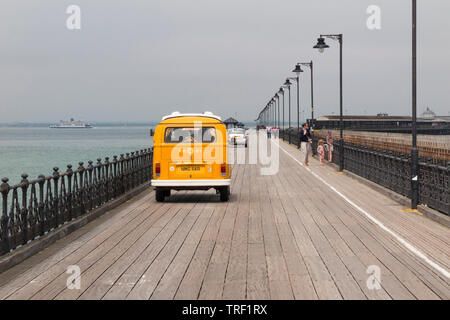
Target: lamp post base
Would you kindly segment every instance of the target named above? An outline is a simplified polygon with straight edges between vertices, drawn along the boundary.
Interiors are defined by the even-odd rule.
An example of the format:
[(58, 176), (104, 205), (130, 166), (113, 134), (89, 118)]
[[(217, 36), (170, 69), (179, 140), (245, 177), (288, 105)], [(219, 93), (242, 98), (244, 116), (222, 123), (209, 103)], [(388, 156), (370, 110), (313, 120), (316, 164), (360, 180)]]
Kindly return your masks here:
[(417, 209), (417, 208), (419, 201), (419, 153), (417, 148), (413, 147), (411, 153), (411, 209)]
[(344, 142), (342, 138), (340, 139), (339, 150), (339, 172), (343, 172), (344, 168)]

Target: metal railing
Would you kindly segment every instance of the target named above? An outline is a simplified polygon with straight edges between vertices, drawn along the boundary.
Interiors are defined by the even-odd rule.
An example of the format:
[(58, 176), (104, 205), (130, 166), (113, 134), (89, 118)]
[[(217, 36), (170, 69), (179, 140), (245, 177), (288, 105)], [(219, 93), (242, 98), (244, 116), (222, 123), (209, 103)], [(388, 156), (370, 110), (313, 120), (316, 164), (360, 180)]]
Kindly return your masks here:
[[(378, 149), (388, 150), (401, 152), (406, 154), (410, 153), (412, 145), (411, 136), (410, 134), (391, 133), (381, 132), (374, 132), (354, 131), (346, 130), (344, 133), (344, 139), (346, 142)], [(425, 158), (431, 158), (445, 161), (445, 163), (450, 160), (450, 140), (448, 136), (430, 135), (418, 135), (417, 140), (417, 145), (419, 149), (419, 156)], [(325, 140), (329, 131), (334, 136), (339, 136), (339, 130), (316, 130), (314, 133), (316, 137), (321, 138)]]
[(289, 128), (291, 129), (287, 129), (281, 130), (279, 132), (279, 138), (284, 140), (285, 141), (295, 145), (298, 147), (300, 147), (300, 143), (298, 130), (295, 128)]
[(28, 174), (22, 174), (22, 179), (20, 183), (12, 186), (8, 184), (9, 178), (3, 178), (0, 185), (1, 201), (0, 238), (0, 255), (5, 254), (42, 236), (68, 222), (97, 208), (140, 185), (151, 180), (153, 149), (146, 149), (113, 157), (112, 162), (107, 156), (103, 162), (99, 158), (96, 163), (89, 161), (86, 168), (82, 161), (75, 170), (69, 164), (66, 171), (61, 173), (57, 167), (53, 168), (53, 173), (49, 176), (39, 175), (38, 179), (28, 180)]
[[(354, 173), (404, 196), (411, 198), (411, 158), (410, 154), (388, 150), (372, 148), (347, 142), (344, 142), (344, 169)], [(450, 216), (450, 162), (438, 161), (435, 159), (421, 157), (419, 163), (419, 202), (429, 207), (444, 213)], [(333, 162), (338, 165), (339, 157), (339, 149), (337, 146), (339, 141), (335, 139), (333, 157)], [(312, 150), (316, 154), (317, 144), (319, 138), (313, 135)], [(288, 142), (289, 132), (280, 131), (280, 138)], [(296, 142), (291, 134), (291, 143)]]

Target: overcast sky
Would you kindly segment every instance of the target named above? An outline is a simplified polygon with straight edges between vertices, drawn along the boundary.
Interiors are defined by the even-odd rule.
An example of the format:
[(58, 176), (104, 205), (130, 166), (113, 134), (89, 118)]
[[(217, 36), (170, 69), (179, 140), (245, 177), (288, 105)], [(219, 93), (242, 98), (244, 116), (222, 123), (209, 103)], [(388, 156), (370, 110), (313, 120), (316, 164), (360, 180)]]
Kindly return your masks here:
[[(374, 114), (381, 112), (397, 115), (409, 115), (411, 111), (411, 0), (405, 0), (188, 0), (2, 0), (0, 6), (0, 121), (55, 121), (72, 117), (92, 121), (153, 121), (172, 111), (199, 112), (210, 110), (224, 117), (232, 116), (244, 121), (253, 120), (291, 72), (296, 62), (315, 60), (315, 89), (316, 111), (318, 115), (338, 113), (338, 42), (328, 41), (330, 48), (321, 55), (312, 49), (320, 33), (344, 33), (344, 108), (350, 114)], [(419, 61), (419, 113), (429, 106), (438, 114), (448, 115), (450, 111), (450, 37), (450, 0), (419, 1)], [(66, 9), (71, 3), (81, 7), (81, 30), (67, 30), (66, 25)], [(366, 27), (367, 7), (373, 4), (381, 7), (381, 31), (371, 31)], [(305, 70), (301, 84), (301, 108), (310, 113), (309, 70)]]

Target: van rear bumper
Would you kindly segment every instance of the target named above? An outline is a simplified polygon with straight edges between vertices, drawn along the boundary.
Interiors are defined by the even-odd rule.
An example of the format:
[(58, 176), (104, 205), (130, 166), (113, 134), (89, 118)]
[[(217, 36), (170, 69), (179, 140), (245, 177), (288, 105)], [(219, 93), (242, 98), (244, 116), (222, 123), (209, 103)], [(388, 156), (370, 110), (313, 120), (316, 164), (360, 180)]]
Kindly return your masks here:
[(231, 186), (231, 179), (193, 179), (189, 180), (151, 180), (151, 185), (157, 187), (208, 187)]

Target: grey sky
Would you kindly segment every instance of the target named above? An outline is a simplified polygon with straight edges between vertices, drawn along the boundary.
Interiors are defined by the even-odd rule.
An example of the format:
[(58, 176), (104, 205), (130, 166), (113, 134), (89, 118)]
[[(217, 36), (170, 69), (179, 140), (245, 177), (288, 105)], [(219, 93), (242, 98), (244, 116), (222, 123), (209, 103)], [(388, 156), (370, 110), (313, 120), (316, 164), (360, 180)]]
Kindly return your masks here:
[[(120, 0), (2, 0), (0, 6), (0, 121), (55, 121), (72, 117), (93, 121), (144, 121), (159, 120), (161, 116), (175, 110), (194, 112), (209, 110), (224, 116), (237, 116), (241, 120), (253, 120), (286, 78), (296, 63), (313, 59), (315, 63), (316, 112), (321, 115), (338, 111), (338, 43), (328, 41), (331, 48), (321, 55), (312, 49), (320, 33), (344, 33), (345, 110), (353, 114), (387, 112), (391, 114), (411, 114), (411, 0), (310, 0)], [(450, 110), (450, 44), (448, 40), (450, 1), (446, 0), (419, 1), (419, 113), (429, 106), (438, 114), (447, 115)], [(82, 13), (82, 30), (72, 32), (66, 28), (66, 7), (71, 4), (80, 5)], [(382, 12), (382, 31), (371, 31), (366, 28), (366, 9), (371, 4), (380, 5)], [(309, 111), (309, 71), (304, 71), (301, 90), (301, 108)]]

